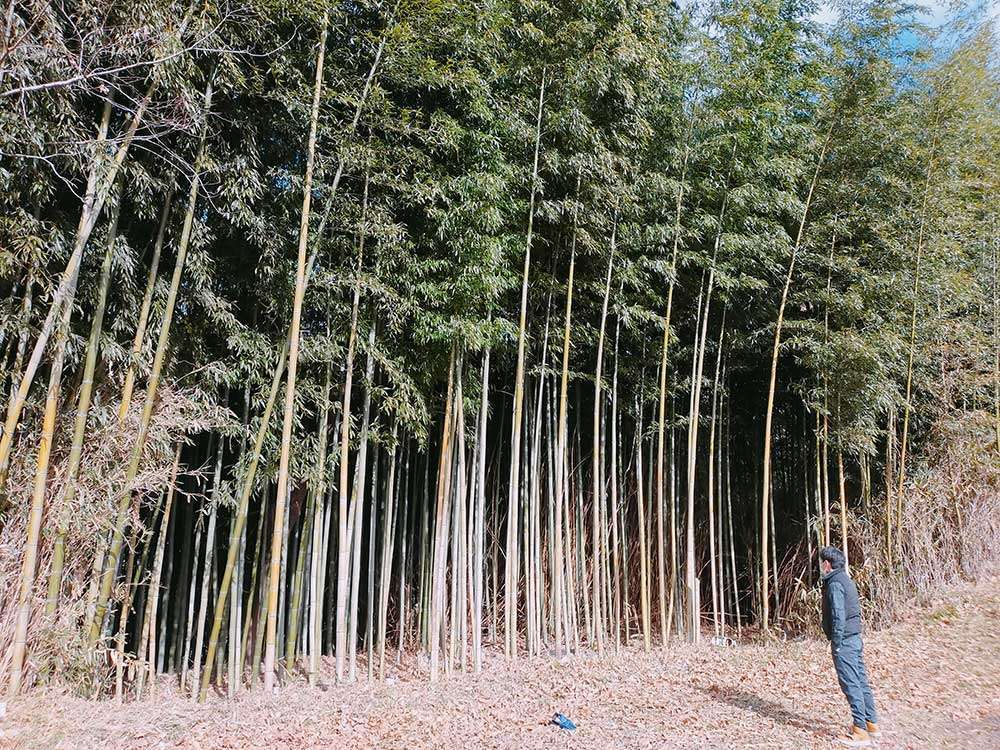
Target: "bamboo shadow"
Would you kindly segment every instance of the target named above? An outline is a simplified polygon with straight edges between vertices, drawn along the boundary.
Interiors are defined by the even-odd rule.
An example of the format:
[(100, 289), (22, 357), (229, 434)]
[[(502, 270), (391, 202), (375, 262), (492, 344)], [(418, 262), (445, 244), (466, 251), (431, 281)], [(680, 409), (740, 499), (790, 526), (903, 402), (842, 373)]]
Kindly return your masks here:
[(772, 720), (779, 723), (794, 727), (813, 734), (815, 733), (815, 726), (804, 717), (786, 708), (780, 704), (746, 691), (732, 688), (725, 688), (713, 690), (703, 687), (699, 689), (715, 701), (727, 704)]

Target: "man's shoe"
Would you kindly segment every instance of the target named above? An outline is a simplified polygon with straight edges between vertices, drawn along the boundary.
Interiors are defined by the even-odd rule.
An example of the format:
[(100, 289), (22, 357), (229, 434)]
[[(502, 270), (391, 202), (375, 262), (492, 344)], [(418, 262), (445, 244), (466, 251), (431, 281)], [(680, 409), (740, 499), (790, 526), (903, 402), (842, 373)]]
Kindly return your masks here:
[(847, 732), (843, 733), (836, 738), (836, 742), (847, 747), (867, 747), (871, 745), (871, 738), (866, 730), (854, 725)]
[(881, 737), (881, 731), (879, 727), (876, 723), (868, 721), (866, 724), (866, 728), (867, 732), (871, 738), (877, 738)]

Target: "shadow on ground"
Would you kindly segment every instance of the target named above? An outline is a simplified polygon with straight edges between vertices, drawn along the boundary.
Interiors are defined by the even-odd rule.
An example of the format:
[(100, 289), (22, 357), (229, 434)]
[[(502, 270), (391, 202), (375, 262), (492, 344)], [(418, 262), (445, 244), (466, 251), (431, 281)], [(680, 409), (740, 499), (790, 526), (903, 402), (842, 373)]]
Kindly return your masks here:
[(817, 736), (815, 723), (810, 723), (805, 717), (786, 708), (779, 703), (762, 698), (755, 694), (731, 687), (714, 688), (699, 688), (712, 700), (751, 712), (775, 722), (796, 728)]

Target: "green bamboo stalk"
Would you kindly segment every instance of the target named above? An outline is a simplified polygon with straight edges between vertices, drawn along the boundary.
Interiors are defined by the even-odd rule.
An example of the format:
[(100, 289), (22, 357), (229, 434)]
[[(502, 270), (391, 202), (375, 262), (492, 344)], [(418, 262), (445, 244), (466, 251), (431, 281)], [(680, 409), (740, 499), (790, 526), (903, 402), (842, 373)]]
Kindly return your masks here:
[(98, 298), (93, 316), (86, 354), (81, 386), (79, 392), (75, 422), (65, 480), (65, 488), (60, 505), (59, 521), (55, 539), (49, 578), (45, 613), (49, 618), (55, 614), (61, 589), (65, 555), (65, 540), (68, 524), (72, 514), (89, 410), (93, 392), (93, 386), (108, 291), (121, 202), (119, 197), (113, 212), (108, 232), (108, 240), (100, 276)]
[(277, 483), (278, 490), (272, 540), (272, 555), (267, 604), (267, 630), (265, 646), (264, 683), (266, 692), (272, 692), (275, 677), (276, 633), (278, 614), (279, 565), (283, 536), (284, 511), (288, 491), (290, 454), (293, 424), (300, 335), (300, 321), (306, 285), (307, 248), (317, 128), (328, 25), (329, 11), (325, 11), (318, 49), (313, 99), (310, 120), (306, 169), (303, 188), (303, 201), (299, 231), (297, 272), (290, 330), (286, 388), (281, 445)]
[(98, 641), (116, 573), (133, 485), (138, 471), (152, 419), (156, 396), (168, 346), (170, 331), (187, 253), (190, 241), (204, 158), (207, 133), (207, 115), (211, 108), (212, 92), (211, 78), (206, 86), (204, 102), (205, 122), (202, 128), (188, 199), (184, 223), (178, 247), (174, 270), (161, 324), (160, 332), (146, 391), (144, 406), (137, 435), (118, 502), (116, 518), (107, 560), (103, 571), (95, 615), (91, 624), (88, 641), (92, 647)]
[(119, 424), (124, 421), (131, 404), (135, 381), (137, 360), (140, 355), (149, 317), (159, 266), (159, 262), (176, 184), (171, 180), (161, 213), (158, 230), (155, 240), (144, 294), (140, 309), (138, 321), (126, 373), (118, 415)]

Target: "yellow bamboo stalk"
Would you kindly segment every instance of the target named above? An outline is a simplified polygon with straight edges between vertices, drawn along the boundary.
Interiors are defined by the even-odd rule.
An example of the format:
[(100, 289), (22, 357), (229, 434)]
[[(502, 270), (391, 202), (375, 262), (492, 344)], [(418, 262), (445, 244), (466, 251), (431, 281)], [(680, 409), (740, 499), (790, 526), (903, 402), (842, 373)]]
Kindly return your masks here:
[(57, 414), (66, 340), (73, 307), (71, 299), (75, 289), (75, 279), (68, 291), (68, 297), (61, 316), (50, 373), (28, 520), (24, 553), (22, 559), (19, 592), (8, 684), (8, 692), (12, 697), (19, 692), (22, 684), (28, 625), (31, 613), (31, 606), (44, 504), (53, 435)]

